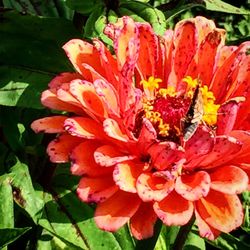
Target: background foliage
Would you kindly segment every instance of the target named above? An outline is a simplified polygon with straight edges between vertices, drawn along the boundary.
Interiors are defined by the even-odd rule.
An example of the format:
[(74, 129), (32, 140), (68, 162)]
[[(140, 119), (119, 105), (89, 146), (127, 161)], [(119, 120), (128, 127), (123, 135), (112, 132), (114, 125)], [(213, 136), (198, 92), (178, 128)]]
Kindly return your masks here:
[[(49, 162), (46, 153), (46, 146), (51, 139), (51, 135), (37, 135), (30, 129), (30, 125), (33, 120), (48, 115), (50, 111), (40, 105), (40, 93), (47, 88), (48, 83), (57, 73), (74, 70), (60, 47), (71, 38), (83, 38), (89, 40), (94, 37), (98, 37), (111, 46), (111, 41), (103, 33), (103, 28), (107, 23), (116, 21), (119, 16), (128, 15), (137, 21), (150, 22), (156, 33), (163, 34), (166, 28), (172, 28), (176, 22), (182, 19), (197, 15), (201, 15), (214, 19), (218, 26), (226, 29), (228, 34), (227, 39), (227, 44), (236, 44), (250, 39), (250, 1), (195, 0), (191, 1), (165, 0), (141, 0), (136, 1), (122, 0), (118, 1), (104, 0), (1, 0), (0, 5), (0, 145), (0, 249), (36, 249), (40, 250), (61, 249), (116, 250), (151, 249), (155, 242), (156, 238), (138, 242), (131, 237), (128, 228), (124, 227), (114, 234), (104, 232), (96, 228), (92, 218), (94, 208), (79, 201), (74, 191), (78, 182), (78, 177), (70, 176), (68, 164), (57, 166)], [(184, 249), (250, 249), (250, 222), (249, 215), (250, 197), (249, 193), (244, 193), (242, 197), (246, 215), (243, 227), (229, 234), (223, 234), (214, 242), (205, 241), (198, 236), (197, 230), (194, 226)], [(168, 250), (173, 243), (180, 228), (175, 227), (161, 229), (155, 249), (160, 250)]]

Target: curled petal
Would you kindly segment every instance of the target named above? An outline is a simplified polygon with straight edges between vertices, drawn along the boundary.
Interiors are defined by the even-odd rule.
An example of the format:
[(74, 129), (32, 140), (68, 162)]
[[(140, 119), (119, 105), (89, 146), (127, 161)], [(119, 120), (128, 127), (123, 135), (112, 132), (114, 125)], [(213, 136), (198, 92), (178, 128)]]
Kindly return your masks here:
[(49, 143), (48, 147), (47, 148), (47, 152), (50, 157), (50, 161), (56, 163), (61, 163), (68, 162), (69, 160), (69, 156), (72, 150), (79, 144), (83, 141), (81, 138), (72, 136), (68, 134), (63, 134), (61, 135)]
[(120, 163), (115, 166), (113, 173), (113, 178), (117, 186), (118, 185), (119, 186), (121, 190), (128, 192), (135, 193), (137, 192), (136, 185), (136, 181), (138, 177), (142, 171), (144, 166), (142, 165), (137, 165), (132, 162), (128, 161), (129, 162)]
[(229, 136), (217, 136), (213, 150), (205, 156), (205, 158), (201, 161), (200, 166), (200, 167), (211, 168), (225, 164), (234, 158), (236, 154), (240, 151), (242, 147), (242, 143), (234, 138)]
[(41, 132), (50, 133), (60, 133), (64, 132), (64, 127), (63, 125), (66, 118), (67, 120), (67, 117), (63, 116), (54, 116), (52, 117), (47, 117), (39, 119), (33, 122), (32, 121), (31, 128), (37, 133)]
[(150, 154), (152, 161), (153, 166), (159, 170), (163, 170), (167, 168), (170, 164), (171, 165), (184, 158), (184, 152), (183, 148), (176, 145), (175, 143), (171, 142), (160, 142), (162, 143), (157, 143), (152, 145), (148, 150), (149, 155)]
[(77, 193), (80, 199), (84, 202), (93, 202), (98, 203), (103, 202), (107, 199), (113, 195), (118, 191), (118, 187), (115, 184), (112, 178), (112, 176), (106, 176), (102, 177), (98, 177), (94, 178), (90, 177), (82, 177), (80, 181), (77, 189)]
[(96, 163), (100, 164), (102, 166), (109, 167), (107, 166), (112, 166), (118, 163), (125, 161), (131, 160), (135, 158), (135, 156), (129, 155), (127, 155), (121, 152), (114, 147), (110, 145), (104, 145), (96, 149), (95, 153), (94, 151), (94, 156)]
[(71, 135), (80, 137), (88, 139), (100, 139), (105, 137), (104, 133), (103, 132), (102, 124), (99, 123), (92, 119), (85, 117), (75, 117), (73, 118), (69, 118), (65, 120), (64, 125), (65, 130), (69, 132)]
[(139, 207), (141, 203), (139, 197), (135, 194), (128, 193), (123, 191), (117, 191), (115, 194), (108, 199), (102, 203), (98, 204), (96, 210), (95, 209), (94, 219), (98, 227), (104, 230), (113, 232), (117, 230), (128, 222), (131, 217), (135, 214)]
[(224, 166), (217, 168), (211, 173), (210, 172), (211, 184), (211, 188), (217, 191), (228, 194), (233, 194), (240, 193), (247, 190), (248, 182), (248, 177), (246, 173), (238, 167), (232, 166), (228, 165), (230, 166)]
[(188, 200), (193, 201), (197, 200), (207, 195), (209, 191), (210, 187), (210, 178), (208, 173), (204, 171), (199, 171), (192, 174), (182, 175), (176, 179), (175, 190), (178, 194), (179, 194), (184, 198)]
[(180, 226), (185, 225), (191, 219), (193, 212), (194, 208), (192, 202), (186, 200), (181, 196), (174, 191), (173, 191), (163, 200), (159, 202), (155, 202), (154, 205), (154, 210), (157, 215), (163, 222), (165, 224), (168, 226), (174, 226), (172, 225)]
[(200, 236), (206, 238), (210, 240), (214, 240), (218, 237), (221, 232), (218, 230), (214, 228), (209, 225), (200, 217), (199, 213), (195, 210), (195, 213), (196, 221), (199, 231)]
[(137, 192), (140, 197), (144, 202), (153, 201), (159, 201), (165, 198), (174, 188), (174, 181), (172, 180), (166, 180), (165, 178), (161, 177), (154, 176), (153, 174), (149, 173), (142, 173), (138, 178), (136, 184)]
[(201, 198), (200, 200), (196, 202), (196, 209), (202, 219), (210, 226), (218, 230), (226, 233), (231, 231), (235, 229), (241, 225), (243, 221), (243, 211), (241, 203), (237, 195), (224, 194), (220, 192), (215, 191), (211, 189), (209, 193), (205, 198)]
[(127, 142), (128, 140), (128, 136), (122, 132), (120, 128), (118, 123), (114, 120), (109, 118), (103, 122), (103, 128), (105, 133), (110, 137), (120, 141)]
[(113, 168), (106, 168), (102, 167), (95, 162), (94, 157), (94, 153), (96, 149), (100, 146), (100, 143), (94, 140), (89, 141), (88, 139), (87, 141), (83, 142), (74, 148), (70, 156), (71, 162), (72, 162), (71, 167), (71, 172), (75, 175), (84, 175), (96, 177), (97, 176), (103, 176), (108, 174), (112, 175)]
[(152, 237), (154, 232), (154, 225), (157, 219), (157, 217), (153, 209), (153, 204), (151, 203), (145, 203), (143, 202), (140, 206), (136, 213), (133, 216), (130, 221), (130, 229), (132, 233), (132, 234), (137, 240), (141, 240), (143, 239)]

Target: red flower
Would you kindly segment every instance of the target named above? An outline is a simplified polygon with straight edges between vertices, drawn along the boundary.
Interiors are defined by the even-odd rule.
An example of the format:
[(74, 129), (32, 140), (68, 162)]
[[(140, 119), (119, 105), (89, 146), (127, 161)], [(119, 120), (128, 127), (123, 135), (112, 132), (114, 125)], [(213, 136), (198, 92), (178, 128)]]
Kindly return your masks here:
[(225, 31), (215, 27), (213, 21), (198, 17), (180, 22), (176, 26), (174, 31), (168, 30), (163, 37), (157, 36), (148, 23), (136, 23), (128, 17), (123, 17), (115, 24), (107, 25), (105, 31), (114, 42), (114, 55), (109, 51), (100, 40), (93, 40), (93, 44), (77, 39), (70, 40), (63, 48), (78, 73), (63, 73), (51, 81), (48, 90), (44, 91), (41, 98), (43, 105), (52, 109), (67, 111), (67, 115), (47, 117), (33, 122), (32, 127), (36, 132), (59, 133), (58, 137), (49, 144), (47, 151), (52, 162), (60, 163), (70, 161), (72, 174), (82, 176), (76, 192), (82, 201), (98, 203), (95, 213), (95, 222), (102, 230), (115, 231), (129, 221), (132, 234), (139, 240), (153, 235), (153, 226), (158, 217), (167, 225), (186, 225), (194, 213), (201, 236), (213, 239), (221, 232), (228, 232), (241, 225), (243, 218), (243, 211), (241, 203), (237, 195), (248, 188), (250, 169), (250, 119), (249, 99), (250, 87), (250, 43), (246, 42), (237, 47), (224, 45)]

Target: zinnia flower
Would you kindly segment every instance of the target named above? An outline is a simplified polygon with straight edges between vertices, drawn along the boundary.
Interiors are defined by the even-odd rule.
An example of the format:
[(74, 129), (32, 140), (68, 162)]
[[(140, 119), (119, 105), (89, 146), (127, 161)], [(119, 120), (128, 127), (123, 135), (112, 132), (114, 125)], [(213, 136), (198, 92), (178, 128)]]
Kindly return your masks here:
[(52, 80), (49, 85), (49, 89), (44, 91), (41, 98), (43, 105), (49, 108), (68, 112), (60, 115), (43, 118), (33, 122), (32, 127), (35, 132), (58, 133), (58, 137), (49, 144), (47, 150), (51, 161), (57, 163), (70, 161), (72, 174), (82, 176), (76, 192), (83, 202), (97, 203), (94, 217), (97, 225), (101, 229), (114, 232), (128, 222), (133, 236), (138, 239), (152, 237), (154, 224), (159, 217), (165, 225), (186, 225), (194, 215), (201, 236), (212, 240), (222, 232), (229, 232), (242, 224), (243, 210), (238, 194), (246, 190), (249, 182), (248, 178), (250, 171), (250, 114), (250, 82), (250, 43), (246, 42), (238, 46), (225, 46), (225, 30), (216, 28), (213, 21), (198, 17), (179, 22), (173, 30), (167, 30), (164, 36), (157, 36), (148, 23), (137, 23), (128, 17), (123, 17), (115, 24), (106, 25), (105, 32), (112, 40), (114, 51), (108, 50), (100, 40), (94, 39), (93, 44), (77, 39), (70, 40), (63, 47), (69, 59), (76, 69), (76, 73), (63, 73)]

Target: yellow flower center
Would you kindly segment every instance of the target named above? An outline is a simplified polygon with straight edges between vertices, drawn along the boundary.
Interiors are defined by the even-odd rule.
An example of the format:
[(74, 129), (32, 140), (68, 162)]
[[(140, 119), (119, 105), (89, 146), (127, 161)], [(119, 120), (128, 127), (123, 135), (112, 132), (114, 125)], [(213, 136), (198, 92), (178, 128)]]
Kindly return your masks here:
[[(198, 111), (193, 109), (193, 113), (197, 112), (201, 109), (202, 113), (200, 114), (201, 120), (197, 122), (202, 122), (210, 126), (214, 126), (217, 121), (217, 112), (220, 106), (221, 105), (214, 104), (215, 98), (213, 94), (206, 85), (202, 86), (198, 79), (192, 79), (189, 75), (182, 80), (186, 85), (186, 89), (185, 93), (180, 93), (172, 86), (165, 88), (159, 88), (159, 84), (162, 80), (152, 76), (147, 81), (142, 79), (141, 84), (143, 87), (145, 95), (143, 105), (144, 117), (151, 121), (157, 131), (159, 136), (164, 138), (165, 137), (179, 136), (184, 132), (181, 124), (189, 114), (190, 107), (194, 109), (191, 104), (194, 103), (194, 107), (198, 101), (201, 108)], [(200, 91), (199, 101), (196, 92)], [(195, 116), (200, 116), (196, 114), (192, 114)]]

